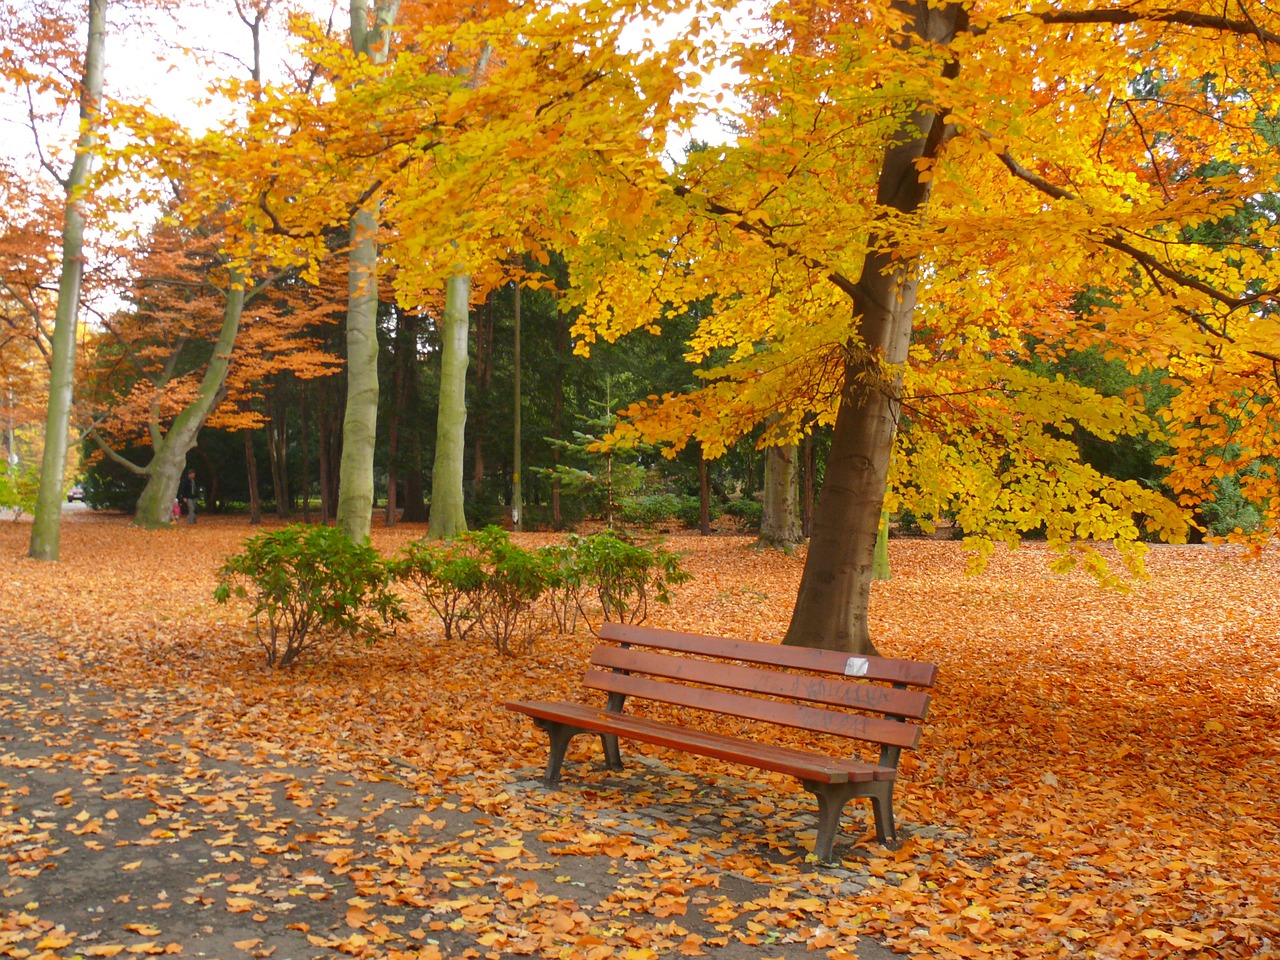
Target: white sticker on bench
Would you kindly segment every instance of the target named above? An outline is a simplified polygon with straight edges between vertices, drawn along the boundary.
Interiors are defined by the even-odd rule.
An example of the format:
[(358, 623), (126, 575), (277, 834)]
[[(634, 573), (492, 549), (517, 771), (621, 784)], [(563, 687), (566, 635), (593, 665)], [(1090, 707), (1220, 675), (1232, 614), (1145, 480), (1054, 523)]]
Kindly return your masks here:
[(846, 676), (859, 677), (864, 676), (868, 673), (869, 667), (869, 660), (861, 657), (849, 657), (845, 666), (844, 673)]

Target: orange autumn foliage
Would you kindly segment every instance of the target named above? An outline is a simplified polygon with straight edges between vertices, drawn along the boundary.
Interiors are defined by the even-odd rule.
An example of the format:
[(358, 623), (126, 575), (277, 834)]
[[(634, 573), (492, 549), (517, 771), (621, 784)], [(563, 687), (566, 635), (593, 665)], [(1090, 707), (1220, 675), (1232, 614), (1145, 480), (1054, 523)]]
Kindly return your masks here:
[[(116, 738), (155, 738), (180, 722), (204, 753), (237, 757), (270, 778), (275, 758), (322, 757), (369, 785), (392, 780), (416, 790), (435, 818), (451, 816), (443, 803), (464, 803), (478, 821), (470, 837), (392, 834), (376, 849), (353, 846), (341, 819), (310, 841), (257, 824), (261, 868), (241, 867), (232, 910), (254, 911), (259, 877), (297, 842), (327, 854), (327, 871), (293, 884), (318, 894), (342, 883), (331, 933), (310, 932), (316, 949), (375, 957), (381, 927), (407, 935), (387, 883), (478, 949), (572, 957), (710, 955), (731, 943), (771, 956), (848, 958), (857, 936), (875, 936), (907, 953), (946, 960), (957, 957), (1261, 957), (1280, 934), (1275, 897), (1280, 849), (1280, 739), (1273, 720), (1280, 652), (1275, 558), (1249, 564), (1235, 548), (1160, 547), (1148, 559), (1152, 579), (1127, 593), (1100, 591), (1088, 576), (1047, 574), (1040, 547), (996, 553), (982, 579), (967, 579), (957, 543), (916, 540), (890, 543), (895, 578), (877, 585), (871, 613), (885, 653), (939, 662), (940, 682), (920, 750), (905, 760), (897, 801), (909, 838), (898, 851), (874, 845), (867, 822), (857, 849), (840, 844), (843, 872), (805, 861), (813, 822), (794, 782), (655, 750), (620, 778), (594, 769), (598, 745), (585, 739), (571, 752), (564, 790), (550, 793), (513, 783), (540, 774), (546, 740), (498, 706), (505, 696), (572, 697), (592, 638), (545, 635), (529, 658), (496, 661), (485, 649), (444, 643), (425, 609), (396, 637), (293, 673), (265, 673), (245, 624), (212, 602), (213, 570), (247, 533), (242, 521), (204, 518), (194, 531), (146, 532), (121, 519), (94, 518), (67, 524), (63, 562), (56, 571), (20, 558), (22, 532), (0, 523), (0, 575), (7, 586), (0, 622), (53, 638), (15, 648), (57, 677), (91, 668), (99, 682), (140, 691), (146, 709), (118, 716)], [(749, 551), (746, 538), (672, 537), (694, 577), (652, 623), (763, 640), (781, 636), (800, 570), (800, 559)], [(584, 859), (625, 870), (627, 882), (605, 894), (554, 885), (560, 862)], [(374, 545), (391, 554), (421, 530), (375, 528)], [(516, 540), (529, 547), (555, 537), (524, 533)]]

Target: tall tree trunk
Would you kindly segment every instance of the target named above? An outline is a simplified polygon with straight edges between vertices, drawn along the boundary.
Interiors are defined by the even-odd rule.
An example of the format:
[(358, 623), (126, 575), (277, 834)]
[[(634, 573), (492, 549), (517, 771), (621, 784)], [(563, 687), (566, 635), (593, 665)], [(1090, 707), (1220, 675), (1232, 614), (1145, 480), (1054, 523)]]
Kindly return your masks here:
[(331, 466), (333, 458), (331, 437), (333, 430), (333, 419), (326, 403), (319, 411), (318, 480), (320, 499), (320, 524), (327, 524), (333, 516), (333, 501), (331, 482)]
[(29, 547), (29, 557), (46, 561), (58, 561), (63, 488), (74, 383), (76, 336), (84, 265), (83, 254), (85, 223), (81, 191), (89, 175), (93, 150), (97, 143), (105, 64), (106, 0), (88, 0), (89, 23), (79, 101), (80, 135), (70, 172), (63, 184), (66, 196), (62, 240), (62, 261), (51, 350), (49, 396), (40, 479)]
[(710, 503), (711, 495), (707, 462), (700, 446), (699, 451), (699, 493), (700, 501), (699, 528), (701, 536), (708, 536), (711, 531)]
[(365, 543), (369, 538), (374, 496), (373, 474), (378, 401), (377, 286), (377, 201), (370, 201), (352, 220), (350, 231), (349, 297), (347, 319), (347, 400), (342, 432), (343, 439), (337, 513), (338, 526), (356, 543)]
[(511, 507), (513, 528), (517, 531), (523, 530), (523, 502), (521, 476), (522, 463), (521, 376), (521, 309), (522, 291), (518, 281), (514, 288), (513, 379), (513, 462)]
[(765, 476), (762, 518), (758, 546), (777, 549), (790, 553), (803, 542), (799, 510), (799, 449), (796, 444), (784, 446), (771, 446), (765, 449)]
[(812, 534), (816, 479), (815, 474), (816, 463), (815, 448), (812, 434), (806, 434), (801, 446), (802, 491), (801, 498), (801, 530), (804, 537), (809, 538)]
[[(486, 300), (483, 310), (477, 312), (474, 341), (475, 345), (475, 363), (472, 369), (475, 396), (488, 396), (492, 386), (492, 363), (494, 316), (494, 298), (492, 294)], [(486, 413), (483, 406), (478, 412), (471, 431), (473, 454), (473, 472), (471, 488), (473, 497), (478, 499), (483, 491), (487, 469), (485, 443), (488, 425)]]
[[(344, 419), (337, 516), (338, 525), (354, 542), (363, 543), (369, 539), (374, 499), (374, 459), (378, 402), (377, 341), (379, 200), (373, 196), (351, 219), (349, 226), (350, 247), (348, 281), (347, 340), (348, 395)], [(376, 0), (373, 25), (369, 23), (368, 0), (350, 0), (351, 49), (376, 64), (386, 63), (392, 30), (400, 0)]]
[[(907, 356), (917, 295), (917, 261), (901, 257), (893, 243), (882, 243), (873, 229), (858, 282), (839, 284), (850, 295), (859, 338), (850, 343), (830, 454), (815, 508), (814, 527), (794, 611), (784, 643), (874, 655), (868, 616), (875, 546), (900, 408), (901, 374), (883, 370), (899, 371)], [(921, 181), (918, 160), (936, 158), (951, 133), (940, 112), (921, 108), (912, 118), (912, 123), (886, 149), (882, 163), (877, 198), (881, 205), (908, 216), (920, 212), (928, 202), (931, 180)], [(914, 19), (916, 35), (931, 43), (949, 44), (957, 32), (967, 28), (967, 13), (958, 3), (938, 6), (895, 4)], [(944, 68), (944, 76), (956, 77), (959, 65), (953, 61)]]
[(413, 426), (404, 438), (407, 448), (405, 459), (402, 522), (426, 523), (428, 519), (424, 483), (424, 462), (422, 433), (417, 424), (417, 414), (420, 399), (418, 385), (417, 334), (415, 317), (415, 325), (411, 342), (411, 353), (406, 360), (408, 367), (405, 380), (405, 411), (410, 413), (407, 419)]
[[(558, 375), (554, 378), (551, 423), (553, 440), (561, 441), (563, 436), (564, 391), (563, 386), (570, 355), (569, 322), (565, 317), (557, 317), (557, 343)], [(561, 486), (558, 478), (553, 474), (551, 485), (551, 509), (553, 530), (562, 528), (561, 499)], [(559, 467), (561, 460), (561, 451), (559, 442), (552, 444), (553, 469)]]
[(244, 440), (250, 512), (250, 525), (257, 525), (261, 523), (261, 506), (258, 486), (259, 482), (256, 457), (254, 449), (252, 431), (247, 429), (242, 431)]
[(470, 279), (468, 275), (455, 275), (449, 279), (441, 325), (441, 381), (429, 522), (429, 536), (437, 538), (453, 537), (466, 530), (463, 494), (463, 469), (466, 413), (465, 398), (468, 334), (468, 318)]
[(290, 519), (290, 500), (287, 469), (287, 414), (288, 402), (282, 395), (287, 388), (285, 380), (277, 383), (272, 396), (268, 403), (269, 419), (267, 434), (269, 459), (277, 517), (283, 520)]
[(392, 351), (393, 381), (392, 394), (387, 416), (388, 462), (387, 502), (385, 520), (386, 526), (393, 526), (397, 524), (400, 445), (400, 427), (404, 414), (404, 404), (406, 392), (406, 359), (409, 319), (405, 312), (398, 309), (395, 312), (396, 320)]
[(310, 404), (309, 400), (311, 391), (309, 382), (305, 381), (299, 384), (300, 404), (300, 443), (301, 465), (300, 489), (302, 501), (303, 520), (306, 524), (311, 524), (311, 515), (309, 485), (309, 452)]

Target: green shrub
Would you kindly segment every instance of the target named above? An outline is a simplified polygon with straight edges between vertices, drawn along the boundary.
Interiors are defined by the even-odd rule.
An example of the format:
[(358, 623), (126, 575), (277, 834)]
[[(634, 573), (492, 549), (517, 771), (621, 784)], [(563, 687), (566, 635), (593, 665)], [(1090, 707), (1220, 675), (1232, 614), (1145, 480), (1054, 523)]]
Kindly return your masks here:
[(638, 526), (650, 527), (662, 522), (674, 519), (679, 511), (681, 498), (673, 494), (662, 493), (624, 498), (619, 505), (619, 516), (623, 523)]
[(390, 564), (391, 573), (396, 579), (409, 582), (421, 593), (441, 621), (446, 641), (466, 636), (478, 613), (478, 597), (486, 584), (485, 553), (470, 535), (464, 534), (457, 538), (440, 541), (423, 540), (408, 544), (399, 559)]
[(724, 508), (727, 513), (737, 518), (748, 526), (758, 528), (762, 520), (763, 504), (755, 499), (745, 497), (729, 502)]
[(501, 655), (521, 654), (531, 650), (536, 640), (536, 633), (527, 622), (528, 615), (547, 588), (549, 576), (548, 560), (541, 554), (528, 551), (512, 543), (504, 530), (490, 526), (480, 533), (479, 537), (487, 553), (487, 578), (479, 596), (477, 623), (481, 632)]
[[(701, 523), (701, 498), (696, 496), (685, 496), (679, 498), (674, 517), (684, 526), (691, 529), (699, 527)], [(713, 523), (725, 510), (725, 505), (713, 497), (708, 504), (708, 514), (710, 519)]]
[(580, 585), (576, 553), (572, 545), (577, 538), (571, 535), (569, 544), (551, 545), (539, 549), (538, 553), (543, 557), (546, 580), (546, 595), (554, 622), (562, 634), (569, 635), (575, 632), (579, 613), (578, 597)]
[(572, 575), (578, 608), (590, 621), (585, 604), (598, 605), (600, 616), (607, 621), (639, 623), (646, 619), (650, 600), (663, 603), (670, 603), (670, 587), (686, 581), (692, 576), (681, 569), (679, 555), (658, 547), (648, 549), (612, 533), (603, 533), (583, 539), (570, 538), (569, 545), (573, 552)]
[(1238, 477), (1229, 474), (1214, 481), (1215, 498), (1202, 504), (1200, 510), (1207, 523), (1209, 534), (1218, 537), (1226, 537), (1238, 529), (1247, 534), (1255, 532), (1261, 525), (1263, 518), (1259, 506), (1247, 498), (1241, 490)]
[(473, 626), (503, 655), (523, 653), (532, 648), (537, 634), (527, 627), (528, 614), (546, 590), (554, 572), (550, 558), (523, 549), (511, 542), (508, 534), (499, 527), (491, 526), (439, 542), (422, 541), (408, 545), (400, 559), (391, 565), (395, 577), (414, 583), (444, 624), (445, 638), (465, 637)]
[(219, 582), (214, 595), (217, 602), (226, 603), (232, 595), (250, 599), (257, 638), (265, 649), (269, 667), (287, 667), (304, 653), (320, 658), (341, 638), (362, 636), (371, 645), (389, 624), (408, 619), (398, 597), (388, 590), (388, 567), (370, 546), (354, 543), (338, 529), (321, 526), (295, 525), (253, 536), (244, 542), (242, 552), (226, 558), (218, 571)]

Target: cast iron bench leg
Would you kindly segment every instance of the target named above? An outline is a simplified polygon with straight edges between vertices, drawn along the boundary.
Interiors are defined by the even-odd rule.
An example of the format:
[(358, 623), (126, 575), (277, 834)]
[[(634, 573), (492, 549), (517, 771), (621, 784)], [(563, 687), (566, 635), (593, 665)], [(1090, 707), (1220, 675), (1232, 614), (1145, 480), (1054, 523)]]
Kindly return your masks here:
[(831, 784), (812, 781), (802, 781), (804, 788), (815, 795), (818, 807), (818, 831), (814, 852), (821, 861), (830, 861), (843, 810), (849, 800), (858, 797), (866, 797), (871, 800), (877, 837), (881, 844), (897, 839), (893, 815), (892, 804), (893, 781), (853, 784), (843, 783)]
[(548, 733), (550, 745), (549, 756), (544, 778), (544, 785), (550, 787), (560, 780), (562, 763), (569, 743), (574, 736), (584, 731), (579, 728), (563, 723), (542, 718), (533, 718), (535, 724)]
[(601, 733), (600, 735), (607, 768), (613, 770), (621, 770), (623, 767), (617, 735)]
[[(570, 742), (574, 736), (588, 731), (568, 724), (543, 718), (532, 718), (535, 724), (549, 735), (549, 756), (544, 778), (544, 785), (550, 786), (560, 781), (562, 764)], [(606, 764), (611, 769), (623, 769), (617, 735), (600, 733)]]

